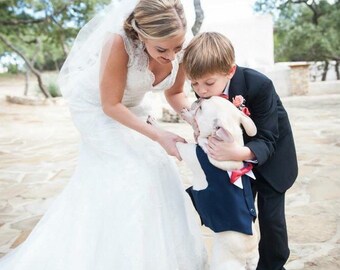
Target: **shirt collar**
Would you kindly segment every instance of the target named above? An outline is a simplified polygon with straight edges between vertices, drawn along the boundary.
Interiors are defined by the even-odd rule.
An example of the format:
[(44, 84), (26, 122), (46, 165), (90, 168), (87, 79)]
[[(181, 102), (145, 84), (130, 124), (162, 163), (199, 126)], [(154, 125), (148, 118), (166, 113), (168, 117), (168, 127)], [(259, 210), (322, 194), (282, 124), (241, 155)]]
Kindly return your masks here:
[(223, 94), (228, 95), (229, 95), (230, 81), (231, 80), (229, 80), (224, 90), (223, 89)]

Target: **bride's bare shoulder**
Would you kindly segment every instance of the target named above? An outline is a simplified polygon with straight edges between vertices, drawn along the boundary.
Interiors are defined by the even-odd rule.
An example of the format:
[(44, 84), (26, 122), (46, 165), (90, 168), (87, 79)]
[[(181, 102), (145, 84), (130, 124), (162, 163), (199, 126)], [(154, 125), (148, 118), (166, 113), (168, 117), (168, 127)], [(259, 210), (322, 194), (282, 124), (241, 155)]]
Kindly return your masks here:
[(113, 61), (121, 63), (127, 62), (129, 57), (127, 51), (126, 52), (126, 47), (124, 42), (124, 38), (119, 34), (114, 34), (110, 35), (106, 40), (103, 48), (102, 55), (102, 59), (109, 59), (109, 61)]

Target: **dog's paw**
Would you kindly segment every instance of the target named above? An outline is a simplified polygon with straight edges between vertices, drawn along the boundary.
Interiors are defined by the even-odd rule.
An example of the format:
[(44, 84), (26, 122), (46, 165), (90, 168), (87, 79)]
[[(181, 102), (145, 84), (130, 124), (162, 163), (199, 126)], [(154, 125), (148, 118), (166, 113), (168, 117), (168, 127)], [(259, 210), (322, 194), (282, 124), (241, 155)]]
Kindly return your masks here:
[(193, 135), (194, 135), (195, 142), (197, 143), (198, 141), (199, 135), (200, 137), (200, 132), (199, 127), (195, 119), (194, 118), (192, 126), (194, 131)]
[(180, 115), (182, 119), (191, 125), (193, 125), (194, 119), (194, 117), (191, 111), (186, 108), (184, 108), (180, 111)]

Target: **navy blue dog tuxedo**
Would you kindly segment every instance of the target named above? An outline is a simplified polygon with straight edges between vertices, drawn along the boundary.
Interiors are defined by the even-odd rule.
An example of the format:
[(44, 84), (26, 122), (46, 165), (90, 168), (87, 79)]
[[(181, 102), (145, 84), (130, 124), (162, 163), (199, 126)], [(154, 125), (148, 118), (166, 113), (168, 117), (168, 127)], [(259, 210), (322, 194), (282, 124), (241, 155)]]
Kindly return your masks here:
[(206, 153), (197, 145), (196, 150), (196, 154), (199, 162), (206, 176), (208, 187), (202, 190), (194, 190), (192, 186), (186, 190), (190, 196), (194, 206), (200, 217), (202, 224), (209, 228), (215, 232), (234, 231), (250, 235), (252, 235), (252, 223), (256, 215), (253, 196), (251, 188), (251, 179), (248, 175), (243, 175), (242, 178), (243, 189), (242, 189), (231, 183), (227, 172), (216, 167), (211, 164)]

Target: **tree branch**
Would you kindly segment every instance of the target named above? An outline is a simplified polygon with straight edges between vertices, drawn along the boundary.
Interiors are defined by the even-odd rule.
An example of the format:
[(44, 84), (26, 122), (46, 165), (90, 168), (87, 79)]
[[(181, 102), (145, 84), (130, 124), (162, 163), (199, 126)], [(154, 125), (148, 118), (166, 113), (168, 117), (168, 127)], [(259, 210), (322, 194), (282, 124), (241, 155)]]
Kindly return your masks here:
[(204, 12), (201, 6), (201, 4), (200, 0), (194, 0), (195, 15), (195, 17), (196, 15), (194, 24), (191, 29), (194, 36), (195, 35), (199, 32), (199, 31), (203, 22), (204, 18)]
[[(40, 24), (46, 22), (50, 21), (48, 20), (54, 20), (52, 21), (56, 22), (54, 18), (54, 17), (58, 15), (67, 9), (67, 5), (65, 5), (62, 7), (57, 11), (56, 11), (49, 15), (46, 15), (46, 17), (38, 19), (22, 19), (24, 20), (12, 19), (0, 20), (0, 25), (9, 26), (14, 26), (32, 24)], [(74, 1), (69, 1), (72, 2)]]
[(319, 13), (318, 9), (317, 11), (317, 5), (314, 0), (313, 0), (311, 4), (307, 3), (310, 1), (306, 0), (289, 0), (282, 5), (285, 6), (289, 3), (296, 4), (304, 4), (311, 10), (313, 14), (312, 21), (314, 25), (318, 25), (318, 20), (322, 13)]
[(39, 87), (46, 98), (50, 98), (51, 97), (50, 93), (46, 90), (43, 84), (40, 72), (34, 68), (34, 67), (31, 63), (19, 49), (18, 49), (12, 44), (1, 34), (0, 35), (0, 41), (1, 41), (8, 47), (20, 56), (25, 62), (28, 67), (37, 78)]

